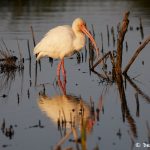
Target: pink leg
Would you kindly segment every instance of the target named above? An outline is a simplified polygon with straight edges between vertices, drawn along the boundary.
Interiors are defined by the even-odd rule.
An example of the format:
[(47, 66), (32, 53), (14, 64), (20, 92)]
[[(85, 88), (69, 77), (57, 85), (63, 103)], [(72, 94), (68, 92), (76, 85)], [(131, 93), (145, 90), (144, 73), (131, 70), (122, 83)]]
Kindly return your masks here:
[(64, 65), (64, 59), (62, 59), (62, 73), (64, 77), (64, 80), (66, 80), (66, 71)]
[(62, 63), (62, 60), (61, 60), (58, 65), (57, 70), (57, 75), (60, 80), (60, 71)]

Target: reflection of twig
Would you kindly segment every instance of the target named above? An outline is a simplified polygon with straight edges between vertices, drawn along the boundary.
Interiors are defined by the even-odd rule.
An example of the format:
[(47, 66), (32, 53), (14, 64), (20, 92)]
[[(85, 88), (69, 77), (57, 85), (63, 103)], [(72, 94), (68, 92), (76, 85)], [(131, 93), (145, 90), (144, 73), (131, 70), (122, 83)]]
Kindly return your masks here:
[(130, 123), (130, 128), (134, 137), (137, 137), (137, 133), (136, 126), (135, 122), (130, 113), (128, 107), (126, 109), (126, 117), (128, 121), (129, 125)]
[(140, 113), (140, 107), (139, 102), (138, 93), (135, 93), (136, 105), (137, 105), (136, 110), (136, 116), (139, 117)]
[(141, 38), (143, 39), (144, 38), (144, 34), (143, 30), (142, 21), (141, 17), (139, 18), (140, 22), (140, 28)]
[(4, 46), (8, 54), (10, 55), (10, 52), (7, 47), (3, 39), (1, 39)]
[[(0, 85), (0, 91), (2, 92), (3, 89), (7, 89), (8, 93), (7, 92), (7, 96), (10, 90), (12, 81), (15, 79), (15, 72), (6, 72), (5, 74), (1, 74)], [(6, 94), (6, 91), (5, 92)]]
[(135, 142), (133, 137), (130, 132), (131, 131), (128, 131), (129, 137), (130, 135), (131, 143), (131, 150), (133, 150), (135, 145)]
[(125, 75), (125, 77), (127, 80), (136, 91), (149, 103), (150, 103), (150, 97), (143, 92), (130, 78), (129, 76)]
[(121, 74), (119, 75), (118, 73), (116, 81), (117, 83), (118, 88), (120, 96), (121, 104), (122, 111), (123, 121), (125, 121), (125, 117), (130, 125), (130, 128), (134, 137), (137, 137), (137, 133), (135, 121), (134, 120), (130, 113), (129, 109), (127, 105), (125, 93), (124, 88), (122, 75)]
[(15, 74), (17, 69), (17, 65), (14, 63), (16, 63), (16, 59), (14, 57), (16, 56), (11, 56), (10, 54), (5, 51), (1, 51), (0, 49), (0, 57), (2, 58), (0, 58), (2, 62), (1, 61), (0, 66), (1, 80), (0, 85), (1, 83), (0, 88), (1, 89), (5, 87), (7, 87), (8, 83), (11, 83), (8, 81), (12, 81), (15, 77)]
[(148, 121), (146, 121), (146, 125), (148, 133), (148, 143), (150, 143), (150, 127)]
[(31, 79), (31, 56), (30, 49), (29, 40), (27, 40), (27, 48), (28, 46), (27, 50), (28, 48), (29, 59), (28, 57), (29, 61), (29, 74)]
[(20, 62), (23, 63), (23, 57), (22, 50), (20, 48), (19, 42), (17, 38), (17, 44), (19, 52), (20, 58)]

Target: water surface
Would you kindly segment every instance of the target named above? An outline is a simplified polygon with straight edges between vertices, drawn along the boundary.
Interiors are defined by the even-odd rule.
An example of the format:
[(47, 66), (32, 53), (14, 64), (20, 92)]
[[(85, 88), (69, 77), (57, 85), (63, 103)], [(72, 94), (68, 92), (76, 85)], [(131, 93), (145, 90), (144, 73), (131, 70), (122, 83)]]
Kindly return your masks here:
[[(11, 1), (2, 1), (0, 5), (0, 21), (1, 19), (0, 34), (1, 40), (0, 45), (2, 50), (6, 50), (5, 44), (10, 51), (11, 49), (11, 54), (21, 58), (20, 51), (24, 60), (24, 70), (16, 71), (9, 73), (3, 71), (0, 75), (0, 121), (2, 128), (0, 135), (1, 140), (0, 145), (1, 149), (19, 150), (32, 149), (52, 149), (56, 146), (66, 133), (71, 133), (62, 146), (63, 148), (72, 147), (75, 149), (84, 149), (86, 148), (90, 150), (95, 148), (104, 149), (114, 149), (118, 150), (123, 149), (137, 149), (135, 146), (136, 142), (142, 143), (145, 142), (149, 143), (150, 132), (149, 125), (150, 121), (149, 116), (149, 101), (148, 101), (150, 85), (149, 58), (149, 45), (147, 45), (129, 70), (129, 76), (146, 96), (142, 96), (131, 84), (127, 79), (125, 88), (126, 102), (120, 99), (118, 88), (115, 83), (109, 83), (104, 81), (95, 74), (89, 72), (89, 59), (85, 57), (85, 48), (80, 54), (84, 56), (79, 64), (74, 54), (72, 59), (68, 58), (64, 59), (67, 72), (66, 97), (57, 84), (56, 75), (56, 68), (59, 60), (54, 60), (52, 64), (49, 59), (45, 58), (41, 60), (41, 70), (38, 64), (37, 81), (35, 75), (35, 57), (31, 54), (34, 47), (31, 32), (31, 26), (33, 27), (36, 43), (40, 40), (47, 31), (51, 28), (58, 25), (69, 24), (71, 25), (73, 20), (77, 17), (81, 17), (85, 19), (90, 30), (92, 31), (92, 24), (95, 32), (95, 38), (99, 47), (102, 48), (102, 43), (104, 52), (111, 50), (116, 50), (116, 44), (114, 47), (111, 32), (112, 27), (114, 28), (115, 44), (117, 39), (117, 25), (122, 20), (124, 11), (130, 10), (130, 21), (128, 31), (126, 35), (124, 44), (123, 67), (124, 68), (138, 46), (139, 42), (143, 41), (140, 30), (138, 28), (140, 24), (139, 18), (141, 18), (143, 27), (144, 39), (150, 34), (150, 6), (148, 1), (138, 0), (139, 1), (127, 0), (84, 1), (70, 1), (64, 0), (50, 1), (46, 0), (42, 1), (28, 1), (15, 0)], [(68, 122), (66, 128), (61, 126), (61, 131), (58, 127), (58, 118), (65, 121), (64, 116)], [(60, 105), (61, 99), (63, 109), (59, 108), (52, 108), (52, 102)], [(74, 139), (75, 135), (71, 129), (72, 125), (79, 138), (77, 144)], [(77, 120), (73, 126), (67, 118), (68, 112), (71, 120)], [(108, 45), (107, 29), (107, 25), (110, 33), (110, 40)], [(29, 61), (28, 45), (29, 44), (31, 55), (31, 62)], [(58, 114), (56, 116), (48, 115), (48, 111)], [(41, 93), (47, 100), (40, 101)], [(47, 110), (41, 109), (43, 101)], [(125, 44), (126, 40), (128, 44), (128, 51), (126, 51)], [(8, 129), (12, 130), (11, 134), (5, 134)], [(103, 72), (98, 66), (97, 71)], [(103, 44), (101, 40), (101, 33), (103, 36)], [(64, 115), (62, 109), (67, 110)], [(111, 72), (111, 66), (109, 62), (109, 69)], [(82, 109), (86, 110), (84, 115)], [(73, 117), (74, 112), (78, 114)], [(84, 123), (75, 124), (81, 121)], [(88, 43), (86, 46), (88, 53)], [(41, 108), (39, 104), (41, 101)]]

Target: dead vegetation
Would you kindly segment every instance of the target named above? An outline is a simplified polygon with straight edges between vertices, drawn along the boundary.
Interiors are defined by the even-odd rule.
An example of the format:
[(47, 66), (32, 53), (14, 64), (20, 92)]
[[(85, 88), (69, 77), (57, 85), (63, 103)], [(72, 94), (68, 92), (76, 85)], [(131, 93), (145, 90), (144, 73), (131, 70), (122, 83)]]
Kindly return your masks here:
[(0, 82), (1, 80), (0, 85), (0, 90), (2, 90), (4, 88), (9, 87), (11, 83), (15, 78), (16, 71), (17, 72), (23, 71), (24, 67), (23, 60), (22, 58), (18, 59), (18, 57), (12, 54), (10, 50), (9, 51), (4, 41), (2, 39), (2, 42), (5, 48), (3, 48), (3, 50), (1, 45), (0, 56)]
[[(120, 101), (122, 112), (122, 117), (123, 121), (127, 120), (128, 124), (129, 124), (131, 133), (132, 133), (132, 137), (136, 138), (138, 136), (137, 133), (136, 125), (133, 117), (132, 116), (128, 107), (125, 92), (125, 86), (124, 84), (126, 80), (128, 81), (131, 86), (135, 89), (136, 93), (142, 96), (146, 102), (150, 103), (150, 97), (141, 90), (132, 80), (127, 74), (134, 61), (138, 58), (138, 56), (140, 53), (149, 42), (150, 40), (150, 36), (149, 36), (141, 43), (140, 44), (131, 58), (124, 69), (122, 68), (123, 50), (123, 46), (125, 35), (128, 29), (129, 21), (129, 12), (125, 12), (123, 19), (121, 23), (119, 23), (118, 29), (117, 44), (116, 57), (113, 52), (114, 51), (110, 51), (104, 54), (102, 52), (102, 57), (94, 64), (90, 67), (90, 70), (101, 78), (108, 82), (113, 82), (117, 85), (120, 97)], [(103, 69), (105, 64), (107, 66), (106, 61), (107, 63), (108, 58), (110, 58), (112, 67), (112, 70), (110, 74), (109, 74)], [(144, 36), (143, 29), (141, 19), (140, 17), (140, 26), (139, 28), (141, 33), (141, 37), (143, 40)], [(107, 32), (108, 40), (108, 44), (110, 44), (110, 36), (108, 26), (107, 27)], [(111, 29), (111, 33), (113, 38), (113, 42), (115, 45), (114, 31), (115, 30)], [(103, 73), (100, 72), (95, 69), (101, 66), (102, 66)], [(137, 113), (139, 113), (139, 103), (136, 99), (137, 105)], [(128, 45), (126, 41), (126, 50), (128, 50)]]
[(14, 71), (18, 69), (20, 70), (23, 69), (23, 62), (22, 55), (20, 55), (20, 59), (18, 61), (18, 57), (13, 55), (10, 50), (9, 51), (4, 41), (2, 40), (3, 43), (5, 47), (5, 49), (1, 49), (0, 52), (0, 73), (4, 73)]
[[(100, 59), (94, 64), (89, 69), (100, 77), (104, 79), (108, 82), (108, 81), (115, 82), (117, 83), (120, 96), (121, 100), (124, 96), (125, 98), (124, 86), (124, 82), (123, 78), (127, 79), (133, 88), (136, 89), (137, 92), (148, 102), (150, 102), (150, 97), (148, 96), (142, 91), (140, 89), (131, 79), (127, 74), (134, 61), (135, 61), (142, 50), (144, 50), (144, 48), (150, 41), (150, 36), (149, 36), (142, 42), (140, 44), (131, 58), (124, 69), (122, 68), (123, 50), (123, 44), (125, 40), (124, 39), (126, 33), (128, 29), (129, 21), (129, 12), (125, 12), (124, 15), (122, 22), (120, 23), (119, 24), (117, 28), (118, 31), (117, 45), (116, 55), (114, 55), (113, 51), (109, 51), (108, 53), (104, 54), (102, 54), (102, 58), (98, 58)], [(101, 73), (95, 70), (99, 66), (99, 64), (103, 64), (104, 67), (106, 60), (107, 62), (108, 57), (110, 58), (112, 66), (112, 70), (110, 74), (106, 73), (108, 72), (102, 71), (105, 73)], [(143, 40), (144, 36), (143, 29), (141, 18), (140, 19), (140, 26), (139, 28), (141, 33), (141, 37)], [(109, 44), (110, 37), (108, 26), (107, 26), (108, 44)], [(128, 48), (127, 42), (126, 41), (126, 51)], [(114, 37), (114, 30), (113, 32), (111, 31), (112, 35), (113, 33), (112, 37)], [(114, 40), (116, 39), (114, 38), (113, 38)], [(102, 69), (103, 71), (103, 66)]]
[[(94, 72), (95, 72), (96, 67), (103, 62), (106, 62), (108, 58), (109, 57), (110, 57), (112, 66), (112, 76), (108, 78), (108, 76), (106, 75), (101, 75), (98, 71), (97, 73), (101, 76), (107, 79), (116, 80), (117, 78), (117, 74), (122, 74), (127, 75), (127, 73), (133, 63), (140, 53), (149, 42), (150, 40), (150, 36), (147, 37), (140, 45), (135, 51), (134, 55), (132, 56), (130, 60), (123, 71), (122, 67), (123, 51), (123, 44), (125, 35), (128, 29), (129, 21), (128, 16), (129, 18), (129, 12), (125, 12), (122, 22), (123, 23), (119, 23), (117, 27), (118, 33), (117, 44), (117, 48), (116, 53), (114, 56), (114, 51), (108, 51), (110, 52), (103, 54), (102, 52), (102, 57), (100, 58), (99, 59), (95, 64), (91, 65), (90, 70)], [(144, 36), (142, 24), (141, 19), (140, 17), (140, 27), (142, 39), (145, 38), (142, 36)], [(108, 41), (108, 45), (110, 42), (110, 36), (108, 26), (107, 27), (107, 31)], [(115, 41), (114, 33), (114, 29), (112, 27), (111, 32), (113, 39), (113, 41)], [(126, 40), (126, 50), (128, 49), (128, 45)], [(105, 65), (105, 63), (102, 64)], [(114, 43), (116, 42), (112, 42)], [(89, 48), (90, 50), (90, 47)]]

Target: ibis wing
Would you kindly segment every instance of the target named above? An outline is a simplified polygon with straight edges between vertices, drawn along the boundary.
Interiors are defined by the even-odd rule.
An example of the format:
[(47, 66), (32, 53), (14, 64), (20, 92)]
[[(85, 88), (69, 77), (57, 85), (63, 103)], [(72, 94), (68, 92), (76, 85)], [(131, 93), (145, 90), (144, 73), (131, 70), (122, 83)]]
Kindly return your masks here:
[(69, 52), (73, 50), (73, 41), (75, 37), (74, 32), (73, 32), (71, 27), (69, 26), (58, 26), (58, 27), (51, 29), (44, 37), (36, 46), (34, 49), (34, 54), (38, 54), (41, 53), (42, 57), (45, 56), (47, 56), (55, 58), (59, 58), (63, 57), (69, 53)]

